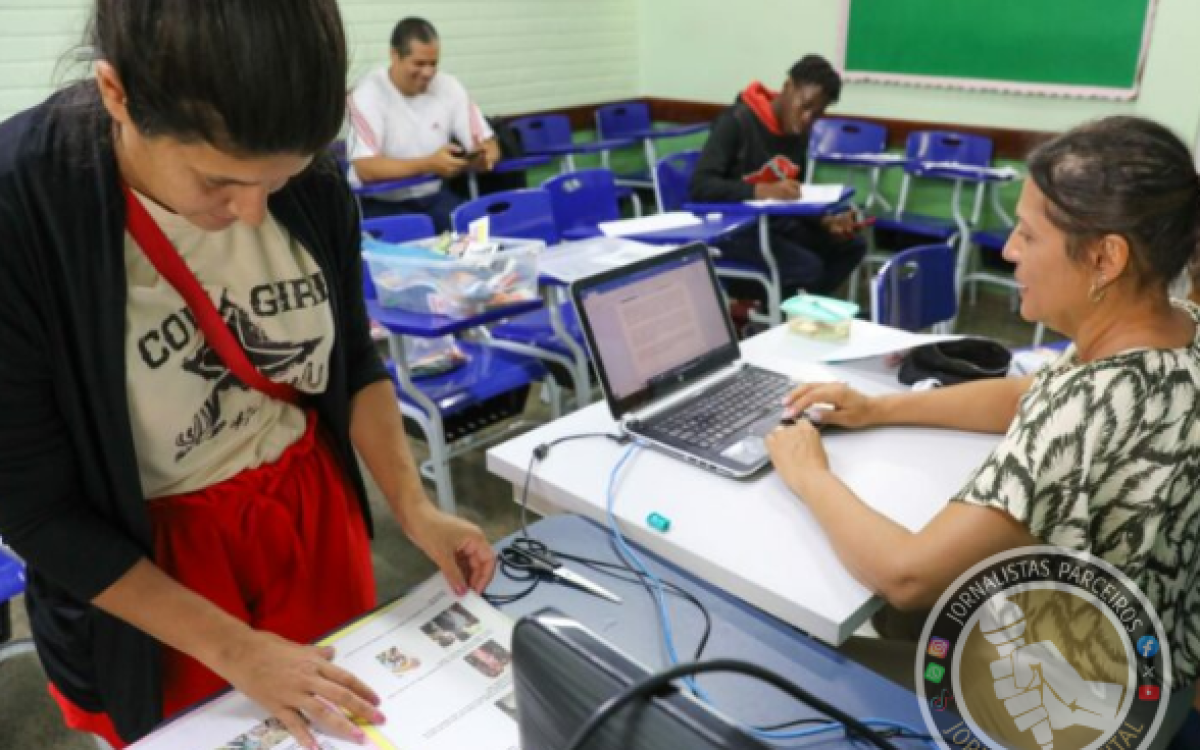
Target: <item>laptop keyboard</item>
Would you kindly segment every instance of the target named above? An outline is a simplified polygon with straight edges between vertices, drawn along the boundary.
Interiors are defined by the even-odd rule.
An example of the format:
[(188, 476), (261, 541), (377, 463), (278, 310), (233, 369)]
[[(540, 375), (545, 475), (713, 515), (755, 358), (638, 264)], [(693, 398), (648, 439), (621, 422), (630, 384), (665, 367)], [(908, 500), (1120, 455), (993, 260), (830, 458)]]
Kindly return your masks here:
[(674, 413), (669, 413), (657, 424), (653, 425), (655, 432), (669, 436), (700, 448), (709, 449), (721, 444), (731, 435), (761, 418), (764, 412), (774, 409), (782, 413), (781, 400), (795, 384), (782, 374), (755, 368), (740, 373), (712, 391), (703, 394)]

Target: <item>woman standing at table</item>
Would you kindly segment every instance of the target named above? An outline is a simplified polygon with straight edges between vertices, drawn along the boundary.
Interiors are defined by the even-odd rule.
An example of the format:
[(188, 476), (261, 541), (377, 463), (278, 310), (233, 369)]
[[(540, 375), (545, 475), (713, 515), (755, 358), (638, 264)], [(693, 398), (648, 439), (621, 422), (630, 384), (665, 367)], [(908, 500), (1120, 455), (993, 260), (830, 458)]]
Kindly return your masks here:
[(411, 458), (391, 384), (372, 344), (361, 294), (358, 221), (351, 195), (337, 170), (315, 158), (338, 133), (345, 115), (346, 45), (336, 0), (96, 0), (90, 42), (97, 58), (94, 80), (74, 85), (0, 127), (0, 534), (28, 562), (28, 607), (38, 650), (68, 724), (119, 745), (143, 736), (160, 721), (231, 684), (262, 705), (307, 746), (314, 746), (309, 721), (349, 738), (363, 738), (346, 715), (381, 722), (374, 694), (354, 676), (331, 664), (329, 651), (304, 645), (375, 606), (368, 517), (357, 449), (411, 540), (437, 563), (457, 591), (482, 590), (493, 572), (493, 553), (478, 528), (438, 511), (426, 497)]
[(1004, 252), (1021, 287), (1023, 318), (1046, 324), (1075, 342), (1058, 361), (1031, 378), (982, 381), (926, 392), (868, 398), (840, 384), (808, 384), (786, 398), (791, 412), (812, 414), (825, 423), (852, 428), (892, 424), (925, 425), (1005, 434), (1004, 439), (955, 499), (922, 530), (914, 534), (868, 507), (832, 473), (818, 432), (807, 422), (776, 430), (767, 440), (775, 468), (823, 526), (841, 560), (859, 580), (899, 609), (930, 608), (957, 577), (993, 554), (1029, 545), (1048, 544), (1091, 553), (1118, 568), (1143, 591), (1157, 611), (1170, 638), (1176, 691), (1160, 736), (1169, 740), (1187, 713), (1200, 663), (1200, 557), (1196, 555), (1200, 516), (1200, 307), (1168, 298), (1167, 287), (1195, 254), (1200, 233), (1200, 182), (1186, 146), (1165, 128), (1141, 118), (1111, 117), (1079, 127), (1038, 148), (1029, 158), (1029, 177), (1018, 203), (1018, 224)]

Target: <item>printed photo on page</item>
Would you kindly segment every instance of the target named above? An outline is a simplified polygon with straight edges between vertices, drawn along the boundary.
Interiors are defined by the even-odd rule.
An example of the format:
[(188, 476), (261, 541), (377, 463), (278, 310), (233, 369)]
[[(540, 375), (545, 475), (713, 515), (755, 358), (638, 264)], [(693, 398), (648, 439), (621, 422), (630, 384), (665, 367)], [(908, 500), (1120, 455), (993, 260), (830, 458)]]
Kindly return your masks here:
[[(408, 596), (366, 617), (323, 642), (336, 648), (335, 663), (357, 675), (380, 695), (387, 723), (378, 727), (364, 726), (371, 747), (381, 750), (517, 750), (518, 736), (511, 664), (511, 621), (473, 593), (457, 600), (439, 575), (413, 590)], [(299, 746), (275, 719), (268, 718), (263, 710), (240, 693), (231, 693), (188, 713), (133, 746), (137, 750), (164, 750), (182, 747), (217, 750), (298, 750)], [(319, 734), (321, 750), (347, 750), (363, 746)]]

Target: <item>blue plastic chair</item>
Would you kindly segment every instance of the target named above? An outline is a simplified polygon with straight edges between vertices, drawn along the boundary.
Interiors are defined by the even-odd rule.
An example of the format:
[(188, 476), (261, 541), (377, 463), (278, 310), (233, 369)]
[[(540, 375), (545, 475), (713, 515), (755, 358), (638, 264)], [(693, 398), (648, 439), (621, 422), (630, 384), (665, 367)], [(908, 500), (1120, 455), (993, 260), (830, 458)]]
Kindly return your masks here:
[(661, 200), (661, 207), (664, 212), (681, 210), (690, 199), (689, 194), (691, 179), (700, 156), (700, 150), (680, 151), (658, 161), (657, 171)]
[(704, 131), (709, 128), (709, 124), (700, 124), (655, 128), (648, 103), (642, 101), (628, 101), (599, 106), (595, 111), (596, 130), (600, 139), (632, 139), (634, 144), (641, 142), (647, 167), (644, 171), (617, 175), (617, 184), (634, 188), (645, 188), (653, 190), (659, 211), (666, 211), (658, 182), (656, 166), (659, 162), (655, 142), (660, 139), (678, 137)]
[(500, 237), (539, 239), (549, 246), (559, 243), (559, 237), (549, 193), (541, 187), (493, 193), (460, 205), (452, 215), (452, 224), (456, 232), (466, 233), (471, 222), (486, 216), (490, 217), (492, 236)]
[[(991, 164), (992, 142), (990, 138), (972, 134), (944, 131), (920, 131), (911, 133), (907, 139), (903, 181), (895, 210), (890, 214), (877, 213), (874, 231), (870, 235), (873, 248), (867, 260), (877, 263), (887, 257), (877, 254), (874, 241), (878, 230), (887, 230), (954, 245), (958, 252), (956, 271), (956, 290), (961, 292), (967, 267), (971, 228), (979, 223), (985, 196), (989, 191), (987, 182), (981, 179), (962, 176), (951, 178), (939, 174), (936, 165), (950, 163), (972, 167), (988, 168)], [(908, 211), (908, 200), (915, 180), (953, 183), (950, 199), (951, 219)], [(974, 197), (969, 215), (962, 208), (962, 195), (969, 185), (974, 187)]]
[[(608, 167), (609, 153), (612, 149), (629, 147), (635, 144), (635, 140), (627, 139), (606, 140), (602, 138), (591, 142), (575, 142), (569, 117), (561, 114), (522, 116), (509, 121), (509, 125), (516, 133), (527, 153), (562, 157), (561, 172), (568, 173), (577, 171), (574, 157), (583, 154), (600, 154), (604, 168)], [(631, 201), (635, 216), (642, 216), (642, 207), (640, 198), (632, 188), (617, 184), (617, 199), (622, 200), (627, 198)]]
[(869, 190), (862, 207), (869, 211), (877, 201), (886, 210), (891, 210), (891, 206), (880, 193), (879, 184), (883, 166), (854, 160), (861, 157), (877, 155), (885, 152), (887, 145), (887, 130), (885, 126), (865, 121), (841, 118), (821, 118), (814, 123), (809, 140), (805, 182), (812, 183), (817, 163), (837, 164), (851, 170), (866, 170), (870, 179)]
[[(543, 292), (547, 299), (546, 307), (535, 312), (514, 317), (491, 328), (490, 333), (496, 345), (506, 345), (514, 351), (543, 359), (557, 383), (567, 380), (575, 395), (576, 405), (583, 406), (591, 399), (591, 375), (585, 340), (573, 307), (560, 286), (544, 285)], [(456, 231), (465, 233), (471, 221), (486, 215), (491, 217), (491, 235), (500, 237), (543, 240), (548, 247), (558, 243), (559, 238), (549, 191), (539, 188), (495, 193), (460, 205), (451, 218)]]
[(559, 233), (564, 240), (581, 239), (599, 235), (598, 223), (620, 219), (616, 186), (612, 172), (608, 169), (598, 168), (563, 174), (552, 178), (543, 183), (542, 188), (549, 193), (554, 217)]
[(34, 648), (32, 641), (27, 639), (12, 640), (13, 634), (11, 612), (11, 601), (25, 592), (25, 572), (23, 564), (0, 545), (0, 662), (24, 653), (32, 652)]
[(948, 323), (957, 315), (957, 298), (954, 281), (955, 269), (955, 256), (953, 248), (947, 243), (914, 247), (900, 252), (886, 263), (875, 278), (872, 287), (872, 318), (874, 322), (911, 331), (918, 331), (933, 327), (948, 329)]
[[(505, 431), (480, 441), (475, 433), (517, 416), (523, 411), (529, 388), (533, 382), (546, 380), (546, 371), (537, 359), (489, 345), (487, 340), (478, 341), (456, 336), (458, 346), (467, 355), (467, 362), (454, 370), (439, 375), (411, 377), (406, 366), (397, 370), (396, 362), (405, 360), (403, 337), (408, 336), (421, 337), (418, 322), (436, 317), (416, 314), (402, 315), (380, 309), (370, 274), (364, 274), (364, 291), (372, 317), (385, 326), (400, 319), (410, 324), (400, 333), (389, 330), (388, 343), (392, 358), (388, 365), (406, 422), (418, 429), (429, 448), (430, 458), (420, 466), (422, 474), (435, 483), (440, 508), (453, 513), (457, 506), (448, 461), (466, 451), (503, 439)], [(433, 223), (427, 215), (410, 214), (369, 219), (363, 222), (363, 231), (382, 241), (395, 243), (428, 238), (435, 234)], [(434, 326), (425, 337), (441, 336)], [(487, 319), (480, 317), (474, 325), (481, 326)]]
[(397, 243), (433, 237), (436, 233), (432, 219), (429, 216), (422, 214), (404, 214), (364, 220), (362, 224), (363, 231), (384, 242)]

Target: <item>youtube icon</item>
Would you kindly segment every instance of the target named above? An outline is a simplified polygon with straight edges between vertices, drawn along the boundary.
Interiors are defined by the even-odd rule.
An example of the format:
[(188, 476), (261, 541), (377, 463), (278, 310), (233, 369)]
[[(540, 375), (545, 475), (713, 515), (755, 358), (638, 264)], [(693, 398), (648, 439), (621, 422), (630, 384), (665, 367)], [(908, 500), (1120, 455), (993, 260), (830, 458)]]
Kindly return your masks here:
[(1160, 687), (1156, 685), (1139, 685), (1138, 697), (1140, 700), (1151, 701), (1156, 701), (1160, 699)]

